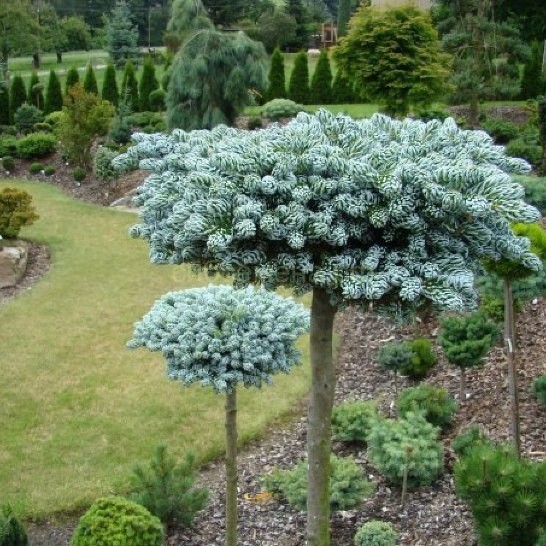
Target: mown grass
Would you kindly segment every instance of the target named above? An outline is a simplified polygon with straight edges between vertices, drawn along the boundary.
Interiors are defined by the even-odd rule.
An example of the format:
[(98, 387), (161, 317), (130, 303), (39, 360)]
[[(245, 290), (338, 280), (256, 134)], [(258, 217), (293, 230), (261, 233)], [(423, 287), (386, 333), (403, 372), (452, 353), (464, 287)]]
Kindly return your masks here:
[[(131, 337), (133, 325), (160, 295), (168, 291), (209, 284), (210, 280), (205, 275), (195, 276), (184, 266), (152, 266), (148, 260), (146, 242), (130, 240), (126, 232), (136, 216), (75, 201), (47, 184), (0, 181), (0, 188), (14, 185), (32, 193), (41, 220), (21, 233), (25, 237), (48, 244), (53, 262), (49, 273), (31, 289), (0, 306), (0, 377), (0, 502), (11, 502), (25, 517), (39, 517), (83, 507), (102, 494), (125, 491), (133, 464), (150, 458), (157, 443), (166, 442), (177, 456), (192, 448), (201, 462), (223, 452), (224, 423), (223, 398), (200, 386), (184, 389), (166, 379), (164, 362), (160, 354), (125, 349), (125, 342)], [(245, 441), (262, 433), (269, 423), (286, 413), (308, 390), (309, 371), (307, 364), (290, 375), (276, 378), (275, 385), (259, 391), (241, 389), (239, 400), (240, 440)], [(300, 342), (307, 363), (307, 339)]]

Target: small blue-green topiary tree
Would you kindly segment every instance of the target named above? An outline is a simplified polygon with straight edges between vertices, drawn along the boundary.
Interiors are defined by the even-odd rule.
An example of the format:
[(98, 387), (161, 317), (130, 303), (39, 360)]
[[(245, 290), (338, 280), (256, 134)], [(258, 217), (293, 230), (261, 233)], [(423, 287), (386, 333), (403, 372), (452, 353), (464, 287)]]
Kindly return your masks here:
[(309, 470), (307, 542), (310, 546), (329, 545), (329, 463), (331, 447), (331, 416), (336, 382), (331, 343), (335, 312), (349, 303), (404, 318), (425, 307), (459, 312), (475, 306), (474, 272), (483, 257), (499, 260), (506, 256), (538, 271), (542, 264), (530, 250), (528, 238), (515, 236), (510, 222), (533, 222), (540, 216), (537, 210), (523, 202), (524, 189), (511, 180), (511, 173), (528, 172), (529, 166), (523, 160), (507, 157), (485, 132), (460, 130), (451, 118), (444, 121), (393, 120), (380, 114), (361, 121), (322, 110), (312, 115), (301, 113), (288, 124), (251, 132), (220, 126), (210, 131), (173, 131), (171, 135), (134, 135), (135, 145), (114, 161), (119, 169), (141, 168), (152, 172), (134, 199), (142, 208), (140, 224), (132, 228), (132, 235), (150, 241), (150, 261), (161, 264), (191, 263), (214, 273), (233, 275), (237, 286), (260, 282), (267, 290), (281, 286), (292, 287), (298, 295), (312, 290), (310, 341), (312, 382), (309, 411), (308, 446)]
[(187, 385), (198, 382), (226, 395), (226, 546), (235, 546), (237, 533), (237, 463), (236, 387), (241, 384), (247, 387), (261, 387), (263, 383), (271, 383), (272, 375), (281, 372), (288, 373), (293, 366), (300, 363), (300, 353), (295, 347), (296, 340), (309, 328), (309, 313), (303, 306), (264, 289), (257, 291), (250, 287), (236, 291), (231, 286), (219, 285), (166, 294), (154, 304), (149, 313), (135, 326), (134, 337), (128, 344), (134, 348), (144, 346), (153, 351), (161, 351), (168, 362), (168, 377)]

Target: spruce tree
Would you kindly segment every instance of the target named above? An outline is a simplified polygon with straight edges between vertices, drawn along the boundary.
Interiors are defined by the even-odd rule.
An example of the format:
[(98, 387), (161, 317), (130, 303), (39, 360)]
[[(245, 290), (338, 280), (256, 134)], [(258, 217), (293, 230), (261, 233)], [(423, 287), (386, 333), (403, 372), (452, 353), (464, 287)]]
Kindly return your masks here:
[(119, 103), (119, 93), (116, 78), (116, 71), (114, 65), (111, 63), (109, 63), (106, 68), (103, 83), (102, 91), (101, 96), (103, 100), (107, 100), (112, 104), (117, 107)]
[(328, 54), (326, 48), (321, 51), (312, 79), (310, 90), (310, 104), (333, 104), (332, 89), (332, 74)]
[(25, 103), (27, 99), (27, 95), (23, 79), (20, 75), (16, 75), (12, 81), (10, 92), (10, 120), (13, 124), (13, 117), (15, 112), (19, 107)]
[(106, 29), (106, 43), (105, 48), (116, 67), (122, 67), (128, 60), (137, 58), (138, 54), (137, 40), (138, 40), (138, 27), (132, 23), (130, 7), (125, 0), (118, 0), (110, 16)]
[(54, 70), (51, 70), (49, 77), (45, 103), (44, 113), (48, 114), (55, 111), (61, 111), (63, 106), (63, 99), (61, 85), (57, 75)]
[(123, 75), (121, 87), (120, 100), (126, 104), (130, 109), (131, 112), (137, 112), (139, 109), (139, 105), (138, 82), (136, 76), (134, 65), (131, 60), (127, 61)]
[(71, 87), (78, 83), (80, 79), (78, 70), (75, 66), (71, 66), (67, 72), (66, 76), (65, 85), (65, 94), (67, 94)]
[(0, 125), (10, 125), (10, 101), (9, 88), (5, 82), (0, 82)]
[(308, 59), (306, 51), (300, 51), (296, 56), (294, 62), (294, 67), (291, 74), (289, 83), (288, 98), (293, 101), (300, 104), (309, 104), (310, 93), (309, 86), (309, 80)]
[(544, 92), (544, 77), (542, 73), (542, 49), (538, 42), (533, 42), (531, 49), (531, 55), (524, 67), (521, 85), (521, 100), (534, 99)]
[(271, 57), (269, 74), (268, 78), (269, 80), (269, 84), (267, 92), (267, 102), (276, 98), (286, 98), (287, 94), (286, 89), (285, 75), (284, 58), (279, 48), (276, 48), (273, 52)]
[(347, 78), (341, 70), (338, 70), (334, 79), (332, 86), (332, 95), (334, 104), (351, 104), (355, 102), (356, 98), (352, 82)]
[(27, 101), (41, 110), (45, 109), (44, 108), (44, 102), (43, 85), (40, 81), (37, 72), (33, 71), (29, 84), (27, 96)]
[(155, 74), (155, 66), (151, 57), (148, 55), (145, 60), (143, 66), (139, 89), (140, 107), (140, 111), (151, 111), (151, 109), (149, 97), (152, 92), (159, 88), (159, 84)]
[(91, 62), (89, 62), (86, 71), (83, 84), (83, 89), (88, 93), (92, 93), (98, 96), (98, 86), (94, 71)]

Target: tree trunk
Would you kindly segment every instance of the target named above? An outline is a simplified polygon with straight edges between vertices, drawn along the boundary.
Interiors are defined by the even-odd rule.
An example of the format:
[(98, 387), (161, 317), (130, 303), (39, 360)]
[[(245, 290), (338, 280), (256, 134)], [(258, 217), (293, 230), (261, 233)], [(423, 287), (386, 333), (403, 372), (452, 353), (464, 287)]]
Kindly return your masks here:
[(308, 413), (307, 445), (309, 466), (308, 473), (307, 516), (307, 546), (330, 546), (329, 521), (330, 517), (329, 496), (330, 461), (331, 445), (331, 418), (336, 380), (332, 349), (333, 325), (336, 309), (330, 305), (328, 294), (322, 289), (314, 287), (311, 311), (310, 344), (312, 379), (311, 395)]
[(41, 65), (41, 61), (39, 52), (35, 52), (32, 56), (32, 64), (34, 69), (39, 69)]
[(506, 348), (506, 354), (508, 367), (509, 389), (511, 402), (512, 416), (512, 435), (517, 454), (521, 455), (520, 430), (519, 396), (517, 372), (516, 351), (515, 325), (512, 289), (510, 281), (505, 278), (504, 283), (504, 337)]
[(57, 51), (56, 53), (57, 63), (58, 64), (62, 64), (62, 52)]
[(9, 51), (5, 44), (3, 44), (1, 53), (0, 64), (0, 68), (2, 72), (2, 79), (8, 86), (9, 82), (9, 64), (8, 66)]
[(465, 382), (466, 384), (465, 377), (465, 369), (464, 367), (460, 367), (460, 392), (459, 396), (460, 402), (462, 402), (466, 399), (466, 395), (465, 391), (466, 389)]
[(236, 388), (232, 392), (227, 394), (225, 407), (226, 419), (225, 423), (226, 433), (226, 534), (226, 546), (236, 546), (237, 542), (237, 409)]

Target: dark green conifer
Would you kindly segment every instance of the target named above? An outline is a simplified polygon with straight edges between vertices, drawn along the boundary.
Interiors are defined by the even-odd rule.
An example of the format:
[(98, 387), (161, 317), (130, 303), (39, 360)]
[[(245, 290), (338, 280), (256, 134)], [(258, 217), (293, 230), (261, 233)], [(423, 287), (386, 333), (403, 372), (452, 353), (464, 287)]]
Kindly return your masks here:
[(51, 70), (50, 72), (47, 89), (46, 96), (44, 111), (45, 115), (55, 111), (62, 111), (63, 102), (62, 91), (60, 82), (54, 70)]
[(309, 87), (309, 74), (307, 53), (304, 51), (300, 51), (295, 58), (293, 71), (292, 71), (289, 84), (288, 98), (293, 101), (300, 104), (309, 104), (309, 96), (310, 92)]
[(348, 23), (351, 16), (351, 0), (339, 0), (338, 12), (337, 27), (337, 33), (338, 37), (342, 37), (346, 34), (347, 30)]
[(10, 125), (10, 102), (9, 89), (5, 82), (0, 82), (0, 125)]
[(155, 74), (155, 66), (151, 57), (147, 56), (144, 62), (139, 88), (140, 108), (141, 111), (151, 111), (151, 109), (149, 97), (152, 92), (160, 87)]
[(33, 71), (30, 81), (27, 96), (27, 101), (34, 106), (43, 111), (45, 101), (43, 91), (43, 85), (40, 81), (37, 72)]
[(353, 104), (356, 100), (354, 89), (352, 83), (342, 72), (341, 70), (338, 70), (334, 79), (332, 86), (332, 96), (334, 104)]
[(272, 52), (271, 61), (268, 79), (269, 79), (269, 84), (267, 92), (267, 101), (277, 98), (287, 98), (285, 75), (284, 58), (279, 48), (277, 48)]
[(87, 93), (92, 93), (98, 96), (98, 87), (94, 71), (91, 63), (88, 63), (85, 75), (83, 86), (84, 91), (89, 92)]
[(117, 107), (119, 103), (119, 93), (116, 78), (116, 73), (114, 65), (111, 63), (109, 63), (106, 68), (103, 82), (102, 93), (101, 92), (102, 99), (109, 101), (112, 104)]
[(16, 75), (12, 81), (10, 93), (10, 120), (13, 124), (13, 116), (15, 112), (21, 105), (25, 103), (27, 99), (27, 95), (23, 79), (20, 75)]
[(138, 84), (133, 63), (130, 60), (126, 63), (122, 81), (120, 99), (126, 103), (132, 112), (136, 112), (139, 111), (139, 105)]
[(530, 99), (534, 99), (544, 92), (544, 77), (542, 73), (542, 46), (537, 42), (533, 42), (531, 50), (531, 55), (524, 67), (523, 75), (521, 85), (521, 99), (525, 100)]
[(332, 74), (328, 54), (326, 48), (321, 51), (312, 79), (310, 90), (310, 104), (333, 104), (332, 89)]
[(67, 94), (70, 88), (79, 82), (79, 73), (76, 67), (72, 65), (67, 72), (65, 84), (65, 94)]

